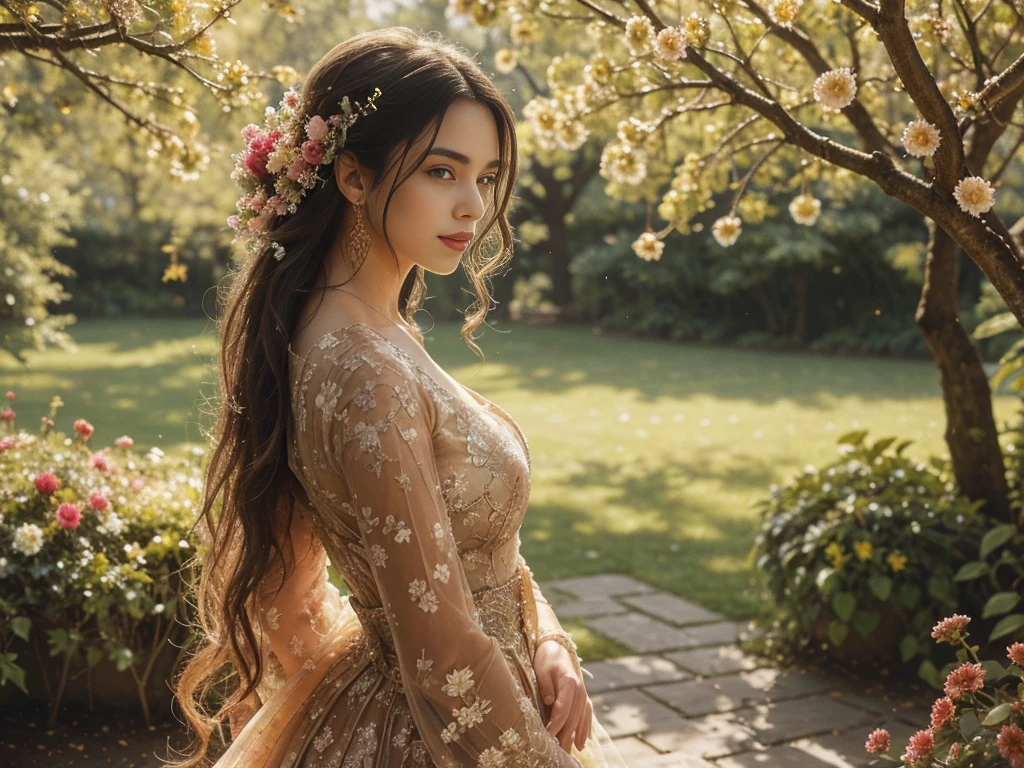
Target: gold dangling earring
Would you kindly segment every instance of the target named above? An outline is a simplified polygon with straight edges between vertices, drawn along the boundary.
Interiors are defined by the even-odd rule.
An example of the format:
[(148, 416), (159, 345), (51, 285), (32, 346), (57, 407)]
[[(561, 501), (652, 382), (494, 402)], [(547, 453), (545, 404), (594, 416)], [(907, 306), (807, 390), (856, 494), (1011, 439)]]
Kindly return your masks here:
[(370, 245), (370, 237), (368, 229), (365, 225), (362, 210), (362, 204), (355, 204), (356, 221), (352, 231), (349, 236), (350, 256), (350, 261), (352, 265), (353, 274), (357, 271), (365, 259), (368, 253)]

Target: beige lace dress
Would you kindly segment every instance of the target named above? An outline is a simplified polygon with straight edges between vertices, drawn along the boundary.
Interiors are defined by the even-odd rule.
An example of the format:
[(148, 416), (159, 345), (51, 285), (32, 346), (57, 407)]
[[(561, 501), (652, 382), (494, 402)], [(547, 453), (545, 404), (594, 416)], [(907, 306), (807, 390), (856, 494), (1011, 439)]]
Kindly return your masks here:
[[(321, 336), (303, 357), (290, 350), (292, 417), (289, 424), (290, 466), (307, 493), (291, 535), (298, 564), (279, 592), (262, 602), (257, 623), (268, 669), (258, 691), (258, 699), (216, 768), (376, 768), (412, 766), (626, 768), (619, 752), (595, 716), (585, 749), (566, 752), (544, 726), (550, 708), (541, 701), (532, 662), (539, 629), (559, 626), (520, 552), (519, 532), (530, 496), (530, 457), (526, 437), (506, 411), (466, 387), (467, 399), (455, 395), (398, 343), (366, 324), (356, 323)], [(327, 580), (328, 561), (339, 571), (352, 594), (343, 596)]]

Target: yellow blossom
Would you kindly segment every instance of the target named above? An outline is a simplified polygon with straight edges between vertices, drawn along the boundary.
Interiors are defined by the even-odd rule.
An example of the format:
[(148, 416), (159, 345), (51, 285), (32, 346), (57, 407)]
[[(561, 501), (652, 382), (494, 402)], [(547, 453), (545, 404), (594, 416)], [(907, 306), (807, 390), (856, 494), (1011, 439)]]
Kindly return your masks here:
[(873, 544), (869, 541), (859, 541), (854, 544), (854, 549), (859, 560), (866, 561), (870, 559), (873, 551)]
[(837, 569), (841, 568), (850, 557), (844, 553), (841, 545), (837, 542), (832, 542), (825, 548), (825, 553), (831, 560), (834, 568)]
[(907, 557), (897, 552), (894, 552), (887, 557), (887, 562), (895, 573), (905, 569), (907, 561)]

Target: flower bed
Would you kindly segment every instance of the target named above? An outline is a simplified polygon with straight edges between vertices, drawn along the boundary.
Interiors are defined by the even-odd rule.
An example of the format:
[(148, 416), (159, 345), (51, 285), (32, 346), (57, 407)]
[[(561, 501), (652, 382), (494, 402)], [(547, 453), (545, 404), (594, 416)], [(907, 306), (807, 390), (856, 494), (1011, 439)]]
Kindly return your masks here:
[[(50, 699), (50, 722), (54, 723), (62, 701), (73, 699), (105, 704), (137, 703), (148, 723), (152, 706), (169, 707), (171, 693), (166, 683), (188, 632), (189, 612), (179, 599), (193, 575), (193, 541), (189, 531), (202, 488), (202, 450), (187, 460), (168, 461), (157, 447), (143, 457), (134, 452), (132, 439), (123, 435), (110, 446), (95, 451), (89, 444), (95, 428), (83, 418), (74, 421), (74, 438), (52, 429), (61, 400), (56, 396), (36, 435), (16, 429), (13, 407), (0, 411), (0, 473), (5, 479), (0, 492), (0, 658), (0, 700), (9, 704), (20, 696)], [(11, 404), (15, 393), (6, 393)]]

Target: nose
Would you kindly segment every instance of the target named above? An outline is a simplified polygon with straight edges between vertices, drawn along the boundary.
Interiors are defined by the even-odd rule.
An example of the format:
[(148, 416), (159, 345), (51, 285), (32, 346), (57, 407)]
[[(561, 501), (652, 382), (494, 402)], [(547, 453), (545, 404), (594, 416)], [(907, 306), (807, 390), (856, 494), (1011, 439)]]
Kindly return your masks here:
[(486, 208), (486, 203), (477, 184), (469, 184), (460, 195), (456, 214), (458, 218), (464, 218), (475, 221), (481, 219)]

